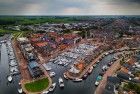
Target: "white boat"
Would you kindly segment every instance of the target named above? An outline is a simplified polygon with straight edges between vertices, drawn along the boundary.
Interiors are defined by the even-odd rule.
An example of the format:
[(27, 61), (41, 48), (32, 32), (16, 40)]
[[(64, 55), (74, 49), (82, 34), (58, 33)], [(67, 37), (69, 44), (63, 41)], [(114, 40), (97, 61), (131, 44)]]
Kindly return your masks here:
[(103, 71), (106, 71), (109, 67), (106, 65), (105, 64), (102, 68)]
[(73, 81), (77, 82), (81, 82), (83, 79), (77, 78), (76, 77)]
[(13, 79), (11, 75), (10, 74), (7, 78), (10, 83)]
[(98, 64), (94, 64), (93, 67), (95, 68), (97, 65)]
[(85, 73), (82, 78), (85, 79), (87, 78), (88, 74), (89, 73)]
[(66, 74), (65, 72), (63, 75), (66, 80), (68, 80), (69, 79)]
[(50, 92), (48, 91), (43, 91), (42, 94), (48, 94)]
[(93, 70), (93, 66), (89, 68), (88, 73), (90, 74)]
[(64, 87), (64, 82), (62, 78), (60, 76), (59, 81), (59, 85), (60, 87)]
[(110, 53), (106, 52), (105, 55), (108, 55)]
[(48, 71), (50, 71), (52, 69), (51, 66), (49, 66), (45, 64), (43, 64), (44, 68)]
[(55, 72), (51, 72), (49, 73), (50, 77), (54, 77), (55, 76)]
[(21, 93), (19, 94), (23, 93), (22, 87), (21, 89), (18, 89), (18, 93)]
[(56, 85), (56, 83), (54, 83), (50, 86), (49, 91), (53, 91), (55, 89)]
[(99, 82), (97, 80), (95, 83), (95, 86), (98, 86), (99, 84)]
[(18, 84), (21, 85), (20, 81)]

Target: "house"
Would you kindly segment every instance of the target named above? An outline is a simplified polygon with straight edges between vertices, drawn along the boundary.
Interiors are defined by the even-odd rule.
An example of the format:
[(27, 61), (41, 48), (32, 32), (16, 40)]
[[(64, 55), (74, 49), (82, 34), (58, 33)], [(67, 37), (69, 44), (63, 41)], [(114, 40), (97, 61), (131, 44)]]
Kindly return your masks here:
[(121, 72), (119, 72), (118, 74), (117, 72), (117, 77), (121, 79), (121, 80), (128, 81), (135, 83), (140, 83), (140, 80), (134, 79), (134, 77), (129, 75), (129, 74)]
[(121, 81), (118, 77), (114, 77), (110, 76), (108, 77), (107, 78), (107, 83), (103, 92), (103, 94), (115, 94), (116, 89), (119, 85), (120, 83), (121, 85)]
[(32, 61), (28, 63), (28, 68), (30, 73), (33, 78), (37, 78), (41, 76), (42, 75), (44, 75), (43, 71), (41, 70), (37, 62), (36, 61)]
[(107, 82), (107, 83), (103, 92), (103, 94), (115, 94), (115, 93), (114, 90), (115, 92), (115, 88), (114, 84)]
[(20, 45), (24, 44), (29, 43), (29, 42), (28, 38), (24, 37), (20, 37), (22, 38), (18, 38), (17, 40), (20, 44)]

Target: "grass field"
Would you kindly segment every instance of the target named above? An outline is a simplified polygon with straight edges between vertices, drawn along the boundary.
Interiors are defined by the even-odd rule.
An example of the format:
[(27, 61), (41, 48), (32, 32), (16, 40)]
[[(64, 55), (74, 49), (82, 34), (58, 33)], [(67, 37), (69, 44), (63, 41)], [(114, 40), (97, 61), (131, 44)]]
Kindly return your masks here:
[(49, 84), (49, 82), (48, 78), (44, 78), (30, 83), (25, 84), (25, 89), (30, 92), (39, 92), (47, 88)]

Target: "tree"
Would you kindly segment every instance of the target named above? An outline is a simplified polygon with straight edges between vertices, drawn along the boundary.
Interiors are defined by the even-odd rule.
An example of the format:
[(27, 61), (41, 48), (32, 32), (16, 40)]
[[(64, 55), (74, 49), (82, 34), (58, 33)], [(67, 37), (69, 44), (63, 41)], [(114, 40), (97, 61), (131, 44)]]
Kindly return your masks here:
[(123, 57), (120, 62), (120, 63), (122, 66), (125, 62), (125, 58)]
[(126, 84), (125, 84), (123, 88), (128, 91), (133, 90), (138, 94), (140, 94), (140, 84), (130, 82)]

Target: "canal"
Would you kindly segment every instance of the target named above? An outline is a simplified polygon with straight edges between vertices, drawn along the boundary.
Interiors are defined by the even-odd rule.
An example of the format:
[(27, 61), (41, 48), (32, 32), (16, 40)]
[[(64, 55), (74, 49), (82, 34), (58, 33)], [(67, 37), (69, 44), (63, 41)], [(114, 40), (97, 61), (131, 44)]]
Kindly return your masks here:
[[(56, 90), (55, 88), (54, 92), (50, 92), (49, 94), (93, 94), (96, 88), (94, 84), (96, 79), (96, 78), (102, 70), (101, 70), (103, 65), (107, 64), (107, 63), (113, 59), (114, 55), (115, 54), (111, 54), (103, 58), (100, 62), (96, 67), (97, 68), (94, 68), (92, 73), (86, 78), (88, 79), (86, 79), (81, 82), (74, 82), (70, 80), (65, 80), (63, 76), (63, 74), (66, 70), (68, 68), (63, 66), (59, 66), (56, 64), (52, 63), (48, 63), (48, 65), (52, 67), (52, 70), (50, 71), (54, 71), (56, 74), (56, 76), (52, 79), (54, 80), (52, 81), (57, 83)], [(13, 77), (13, 81), (12, 83), (8, 83), (7, 79), (7, 75), (9, 75), (9, 71), (8, 58), (6, 46), (7, 45), (3, 43), (0, 48), (1, 48), (1, 54), (0, 71), (0, 94), (18, 94), (18, 93), (17, 89), (19, 88), (18, 84), (20, 79), (20, 75), (14, 76)], [(58, 80), (60, 76), (61, 77), (64, 79), (64, 83), (65, 85), (64, 89), (60, 89), (58, 84)]]
[(20, 79), (20, 75), (14, 76), (13, 75), (13, 79), (12, 83), (9, 83), (7, 79), (7, 75), (11, 74), (9, 72), (9, 70), (8, 57), (6, 45), (7, 44), (3, 43), (0, 48), (1, 50), (0, 51), (1, 51), (0, 66), (0, 94), (18, 94), (17, 88), (18, 89), (19, 88), (18, 84)]
[(97, 68), (94, 68), (92, 73), (86, 78), (88, 79), (86, 79), (81, 82), (74, 82), (70, 80), (64, 80), (64, 81), (65, 86), (64, 89), (60, 89), (59, 86), (58, 81), (59, 77), (62, 77), (64, 79), (63, 74), (66, 71), (67, 67), (61, 66), (56, 65), (58, 64), (48, 63), (47, 65), (51, 66), (52, 68), (51, 72), (52, 71), (53, 71), (57, 74), (56, 75), (53, 79), (54, 80), (52, 81), (57, 83), (56, 90), (55, 88), (54, 92), (50, 92), (49, 94), (94, 94), (94, 92), (96, 88), (96, 86), (94, 84), (96, 80), (96, 78), (102, 70), (102, 66), (108, 63), (113, 59), (114, 55), (115, 54), (111, 54), (103, 58), (100, 62), (96, 67)]

